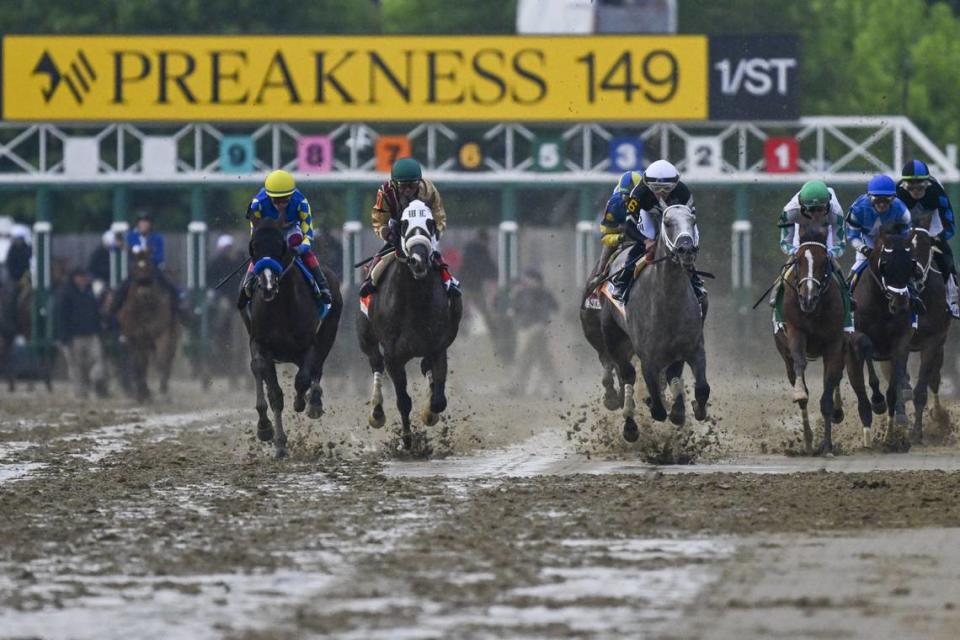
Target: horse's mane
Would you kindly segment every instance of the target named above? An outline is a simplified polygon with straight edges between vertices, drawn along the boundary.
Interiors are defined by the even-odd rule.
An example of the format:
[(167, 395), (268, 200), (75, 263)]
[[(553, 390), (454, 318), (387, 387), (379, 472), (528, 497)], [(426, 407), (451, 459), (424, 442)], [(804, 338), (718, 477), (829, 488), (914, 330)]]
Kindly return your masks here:
[(280, 225), (271, 219), (262, 219), (254, 226), (249, 245), (249, 253), (252, 258), (256, 259), (267, 257), (278, 259), (283, 256), (287, 248), (286, 241)]

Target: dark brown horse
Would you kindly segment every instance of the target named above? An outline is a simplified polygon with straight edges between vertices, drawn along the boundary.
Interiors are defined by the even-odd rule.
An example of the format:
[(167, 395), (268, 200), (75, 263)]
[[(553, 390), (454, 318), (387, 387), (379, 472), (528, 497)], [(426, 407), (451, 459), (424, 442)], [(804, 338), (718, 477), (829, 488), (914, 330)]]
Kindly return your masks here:
[(784, 361), (788, 378), (793, 389), (793, 400), (801, 409), (806, 453), (813, 453), (813, 437), (807, 409), (808, 395), (805, 374), (808, 358), (823, 358), (823, 388), (820, 400), (820, 408), (824, 424), (824, 437), (817, 451), (824, 454), (832, 454), (832, 423), (842, 421), (843, 415), (839, 389), (844, 367), (843, 301), (833, 270), (833, 262), (828, 253), (822, 226), (810, 225), (801, 228), (800, 241), (794, 260), (784, 279), (783, 316), (784, 330), (775, 333), (775, 343)]
[[(847, 352), (847, 373), (858, 400), (858, 412), (863, 425), (864, 446), (870, 447), (872, 440), (872, 411), (878, 414), (887, 412), (888, 420), (884, 441), (885, 449), (893, 451), (908, 451), (910, 444), (903, 432), (908, 422), (904, 407), (902, 385), (906, 378), (906, 366), (913, 330), (908, 285), (915, 272), (915, 262), (911, 244), (901, 235), (903, 231), (899, 226), (881, 233), (855, 288), (853, 296), (856, 304), (855, 326), (857, 331), (855, 342)], [(891, 361), (890, 375), (885, 396), (881, 392), (873, 361)], [(865, 388), (863, 370), (865, 363), (868, 369), (872, 396), (868, 400)]]
[(117, 314), (121, 334), (125, 339), (130, 360), (135, 395), (138, 401), (143, 402), (150, 400), (150, 393), (147, 381), (149, 360), (154, 357), (160, 376), (159, 388), (162, 395), (168, 392), (172, 366), (181, 332), (180, 324), (174, 312), (175, 305), (170, 292), (159, 280), (159, 274), (148, 249), (133, 255), (130, 265), (129, 288), (125, 299)]
[[(259, 416), (257, 436), (262, 441), (274, 443), (277, 459), (287, 455), (287, 440), (282, 421), (284, 398), (277, 376), (276, 363), (284, 362), (296, 364), (294, 410), (302, 413), (306, 408), (309, 418), (320, 418), (323, 412), (321, 381), (324, 363), (336, 338), (342, 307), (342, 299), (337, 278), (329, 268), (322, 267), (332, 293), (333, 302), (325, 316), (321, 315), (309, 285), (295, 264), (296, 254), (289, 248), (282, 229), (272, 220), (264, 217), (255, 227), (249, 245), (250, 255), (257, 278), (248, 308), (239, 310), (249, 334), (251, 369), (254, 376), (257, 396), (256, 407)], [(275, 419), (272, 424), (267, 414), (267, 397)]]
[(945, 298), (945, 284), (943, 276), (935, 266), (932, 240), (928, 230), (933, 212), (919, 216), (914, 212), (913, 220), (914, 228), (911, 234), (911, 243), (921, 274), (918, 283), (927, 312), (918, 318), (918, 327), (910, 343), (910, 350), (921, 354), (919, 373), (913, 390), (914, 422), (910, 437), (912, 443), (921, 443), (923, 439), (923, 413), (927, 403), (928, 387), (932, 394), (935, 412), (943, 412), (938, 398), (944, 354), (944, 347), (951, 321), (951, 316)]

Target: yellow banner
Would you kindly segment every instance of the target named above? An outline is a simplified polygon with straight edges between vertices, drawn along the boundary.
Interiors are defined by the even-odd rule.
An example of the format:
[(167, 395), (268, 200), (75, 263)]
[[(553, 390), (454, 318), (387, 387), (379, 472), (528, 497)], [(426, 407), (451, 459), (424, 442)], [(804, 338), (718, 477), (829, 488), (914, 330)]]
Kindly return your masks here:
[(35, 121), (583, 121), (706, 119), (708, 114), (708, 48), (706, 36), (479, 37), (351, 36), (5, 36), (2, 41), (2, 116), (4, 120)]

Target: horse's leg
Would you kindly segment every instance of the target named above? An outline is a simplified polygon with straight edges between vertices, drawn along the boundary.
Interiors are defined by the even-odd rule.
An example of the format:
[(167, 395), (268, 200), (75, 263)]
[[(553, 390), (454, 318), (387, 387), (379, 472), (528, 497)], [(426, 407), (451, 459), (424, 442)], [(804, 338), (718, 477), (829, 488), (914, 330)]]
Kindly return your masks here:
[(663, 405), (662, 398), (660, 391), (659, 370), (645, 362), (641, 362), (641, 370), (648, 393), (651, 416), (657, 421), (663, 421), (667, 419), (667, 411)]
[(601, 362), (604, 370), (601, 381), (604, 389), (603, 402), (605, 408), (612, 411), (623, 407), (622, 389), (620, 392), (615, 384), (614, 375), (615, 364), (607, 356), (601, 356)]
[(302, 360), (298, 364), (298, 370), (294, 380), (294, 385), (295, 393), (293, 407), (295, 412), (299, 413), (304, 411), (306, 407), (306, 392), (309, 390), (311, 382), (311, 369), (313, 361), (314, 347), (310, 346), (304, 355)]
[(879, 416), (887, 412), (887, 404), (883, 394), (880, 389), (880, 385), (879, 378), (876, 372), (875, 365), (872, 357), (865, 358), (871, 391), (871, 403), (873, 412)]
[(941, 371), (944, 360), (944, 345), (942, 342), (937, 346), (932, 359), (931, 368), (928, 386), (929, 387), (933, 405), (931, 415), (936, 421), (944, 421), (947, 415), (940, 402), (939, 394), (941, 378)]
[(405, 364), (387, 355), (386, 362), (387, 371), (394, 384), (397, 402), (397, 407), (401, 417), (402, 427), (402, 439), (404, 448), (409, 451), (412, 449), (412, 434), (410, 426), (410, 414), (412, 407), (412, 400), (407, 391), (407, 380), (405, 368)]
[(672, 397), (671, 408), (669, 414), (669, 418), (672, 423), (677, 426), (683, 426), (685, 422), (685, 396), (682, 376), (684, 363), (683, 361), (676, 361), (667, 368), (666, 376)]
[(820, 408), (824, 424), (824, 438), (819, 448), (819, 452), (826, 455), (832, 455), (833, 451), (832, 434), (832, 428), (835, 411), (835, 400), (839, 399), (838, 389), (842, 378), (844, 362), (843, 340), (841, 339), (829, 349), (825, 350), (823, 357), (824, 372), (823, 377), (823, 389), (820, 402)]
[(805, 450), (808, 455), (813, 453), (813, 434), (809, 419), (808, 406), (809, 394), (805, 379), (805, 370), (807, 365), (806, 354), (806, 334), (793, 328), (789, 323), (786, 328), (787, 340), (794, 369), (793, 400), (799, 406), (801, 414)]
[(262, 354), (260, 349), (251, 341), (250, 347), (251, 353), (250, 367), (255, 380), (256, 400), (256, 409), (259, 415), (257, 434), (258, 439), (265, 442), (273, 441), (274, 433), (273, 426), (267, 414), (268, 405), (264, 389), (264, 382), (268, 359)]
[(704, 346), (701, 342), (693, 356), (688, 362), (694, 377), (694, 394), (695, 398), (692, 404), (694, 412), (695, 419), (699, 421), (703, 421), (707, 419), (707, 406), (711, 390), (710, 386), (707, 380), (706, 365), (706, 358)]
[(173, 361), (176, 354), (176, 329), (174, 328), (167, 332), (161, 335), (156, 346), (156, 352), (157, 366), (159, 374), (159, 389), (161, 394), (167, 395), (169, 391), (169, 381), (171, 374)]
[(445, 395), (445, 385), (447, 373), (447, 354), (445, 350), (428, 359), (424, 358), (424, 365), (429, 364), (430, 368), (426, 372), (429, 382), (429, 406), (424, 408), (421, 416), (423, 423), (431, 427), (437, 423), (439, 416), (447, 407), (447, 399)]
[[(323, 394), (321, 384), (324, 365), (335, 341), (339, 326), (343, 303), (338, 290), (334, 286), (333, 291), (334, 302), (319, 328), (315, 339), (311, 365), (309, 369), (310, 379), (310, 394), (308, 400), (307, 416), (315, 420), (323, 415)], [(333, 282), (332, 274), (327, 274), (328, 282)]]
[(131, 346), (130, 351), (130, 360), (133, 373), (136, 397), (139, 402), (149, 402), (151, 396), (147, 383), (147, 373), (148, 357), (147, 350), (138, 346)]
[(275, 433), (274, 438), (275, 451), (277, 459), (281, 459), (287, 456), (287, 437), (283, 428), (282, 419), (282, 414), (284, 406), (284, 399), (282, 390), (277, 377), (276, 366), (272, 360), (267, 360), (264, 375), (270, 407), (273, 412)]
[(603, 324), (603, 341), (606, 351), (615, 367), (622, 389), (622, 414), (624, 418), (623, 435), (624, 439), (629, 442), (635, 442), (639, 437), (639, 430), (635, 420), (636, 408), (634, 390), (634, 386), (636, 382), (636, 371), (631, 362), (633, 355), (633, 346), (627, 334), (612, 321)]
[(911, 443), (920, 444), (923, 438), (922, 431), (923, 414), (926, 407), (929, 382), (931, 377), (931, 372), (939, 345), (932, 345), (928, 342), (921, 352), (921, 360), (916, 383), (913, 389), (914, 423), (910, 436)]
[(865, 360), (869, 361), (871, 347), (868, 338), (861, 336), (858, 347), (851, 345), (846, 354), (846, 371), (849, 382), (857, 398), (858, 412), (862, 425), (863, 446), (868, 449), (872, 443), (872, 435), (871, 430), (873, 415), (870, 399), (867, 394), (863, 370)]

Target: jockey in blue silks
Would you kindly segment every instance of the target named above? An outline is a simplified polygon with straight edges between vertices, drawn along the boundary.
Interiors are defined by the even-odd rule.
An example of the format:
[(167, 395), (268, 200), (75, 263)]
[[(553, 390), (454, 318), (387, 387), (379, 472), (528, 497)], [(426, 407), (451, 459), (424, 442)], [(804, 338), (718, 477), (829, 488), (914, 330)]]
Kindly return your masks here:
[[(911, 230), (911, 219), (910, 212), (901, 200), (896, 197), (896, 185), (893, 179), (885, 175), (876, 175), (869, 182), (866, 194), (860, 196), (848, 210), (846, 225), (848, 243), (856, 252), (856, 260), (851, 272), (851, 289), (855, 288), (860, 275), (869, 263), (868, 259), (882, 228), (891, 228), (899, 224), (901, 236), (906, 240)], [(908, 287), (911, 299), (911, 307), (915, 313), (924, 313), (924, 307), (912, 279)]]
[[(293, 177), (289, 172), (282, 170), (275, 170), (266, 177), (264, 185), (254, 197), (249, 205), (247, 216), (251, 224), (251, 234), (256, 221), (266, 218), (280, 221), (288, 244), (299, 256), (303, 264), (308, 268), (316, 283), (315, 297), (320, 305), (328, 305), (332, 304), (332, 296), (318, 260), (311, 250), (313, 235), (312, 216), (310, 206), (304, 194), (297, 188)], [(240, 299), (237, 305), (242, 308), (248, 303), (252, 292), (252, 284), (255, 280), (253, 263), (251, 262), (240, 290)]]

